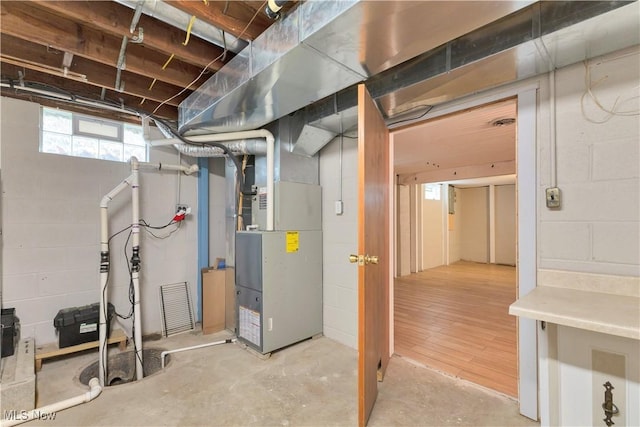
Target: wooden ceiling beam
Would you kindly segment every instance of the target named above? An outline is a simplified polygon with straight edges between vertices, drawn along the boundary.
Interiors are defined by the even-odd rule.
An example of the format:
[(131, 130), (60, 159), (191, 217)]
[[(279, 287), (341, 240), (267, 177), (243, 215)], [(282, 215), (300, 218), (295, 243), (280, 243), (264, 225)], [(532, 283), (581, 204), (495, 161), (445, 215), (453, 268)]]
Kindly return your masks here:
[[(0, 32), (77, 55), (111, 66), (116, 66), (120, 50), (122, 39), (104, 34), (92, 28), (55, 15), (36, 7), (31, 3), (27, 4), (16, 1), (1, 1), (0, 6), (0, 13), (2, 17), (2, 24)], [(127, 46), (126, 69), (134, 73), (181, 87), (187, 87), (199, 73), (200, 69), (175, 59), (171, 61), (165, 69), (162, 68), (168, 57), (143, 46), (132, 44)]]
[[(2, 33), (0, 39), (2, 61), (14, 64), (28, 69), (74, 80), (80, 81), (79, 76), (86, 76), (85, 83), (107, 89), (113, 89), (117, 69), (74, 55), (66, 76), (62, 67), (63, 52), (50, 49), (44, 46), (28, 42)], [(124, 83), (124, 92), (136, 96), (160, 102), (172, 97), (180, 91), (179, 87), (160, 82), (156, 82), (150, 91), (149, 89), (152, 79), (123, 71), (121, 79)], [(166, 103), (176, 106), (192, 92), (187, 92)], [(18, 58), (22, 61), (15, 61), (10, 58)], [(2, 68), (3, 77), (6, 71)]]
[[(79, 82), (35, 71), (29, 71), (29, 78), (24, 79), (27, 81), (46, 82), (46, 84), (73, 95), (99, 101), (102, 89)], [(148, 100), (141, 104), (140, 103), (142, 99), (128, 94), (116, 92), (112, 90), (107, 90), (105, 98), (119, 103), (120, 99), (124, 105), (134, 109), (143, 111), (148, 114), (152, 112), (160, 103)], [(177, 120), (177, 107), (165, 104), (160, 108), (156, 114), (161, 117), (168, 118), (172, 120)], [(17, 75), (22, 68), (9, 64), (3, 63), (2, 70), (3, 75)], [(2, 95), (10, 96), (12, 94), (19, 95), (24, 98), (23, 93), (27, 93), (32, 97), (36, 96), (34, 94), (16, 89), (6, 88), (2, 88)], [(16, 86), (20, 85), (16, 80)], [(47, 88), (43, 86), (43, 91)]]
[[(187, 32), (142, 14), (137, 26), (143, 28), (143, 45), (150, 48), (168, 55), (175, 54), (175, 58), (187, 62), (200, 68), (204, 67), (215, 58), (222, 55), (223, 49), (192, 35), (187, 46), (183, 45)], [(31, 0), (40, 7), (58, 15), (82, 22), (106, 33), (121, 37), (126, 36), (131, 38), (130, 25), (135, 11), (112, 1), (67, 1)], [(225, 64), (219, 60), (208, 67), (216, 72)], [(227, 55), (227, 60), (234, 56), (230, 51)]]
[[(189, 14), (193, 15), (207, 23), (223, 30), (236, 37), (240, 36), (243, 30), (250, 21), (256, 15), (255, 19), (242, 35), (240, 39), (247, 40), (253, 40), (272, 24), (262, 10), (258, 10), (240, 1), (211, 1), (173, 0), (164, 0), (169, 4)], [(262, 3), (266, 5), (266, 1)]]

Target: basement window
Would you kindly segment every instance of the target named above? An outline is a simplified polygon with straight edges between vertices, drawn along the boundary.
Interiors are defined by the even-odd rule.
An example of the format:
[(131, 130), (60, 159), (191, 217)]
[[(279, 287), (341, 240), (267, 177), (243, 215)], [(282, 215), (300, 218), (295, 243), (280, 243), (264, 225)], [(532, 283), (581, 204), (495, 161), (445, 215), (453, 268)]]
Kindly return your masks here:
[(143, 130), (141, 126), (88, 116), (58, 109), (42, 107), (42, 128), (40, 146), (40, 152), (78, 157), (127, 162), (133, 156), (142, 161), (148, 161), (148, 150), (143, 137)]
[(441, 184), (423, 184), (424, 192), (424, 199), (427, 200), (441, 200)]

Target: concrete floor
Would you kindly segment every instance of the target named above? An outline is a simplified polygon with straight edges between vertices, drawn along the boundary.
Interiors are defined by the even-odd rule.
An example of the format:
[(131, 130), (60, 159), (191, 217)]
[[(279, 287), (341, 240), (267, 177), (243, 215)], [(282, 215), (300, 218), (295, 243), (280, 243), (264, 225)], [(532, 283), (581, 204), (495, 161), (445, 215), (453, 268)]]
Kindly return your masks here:
[[(59, 412), (54, 420), (32, 421), (29, 425), (125, 426), (300, 425), (357, 425), (357, 351), (323, 337), (303, 342), (275, 353), (268, 360), (262, 360), (235, 343), (174, 354), (166, 369), (139, 382), (108, 387), (95, 401)], [(441, 374), (398, 357), (392, 357), (384, 382), (379, 384), (379, 396), (369, 422), (370, 426), (408, 425), (413, 426), (441, 425), (506, 426), (539, 425), (517, 414), (517, 402), (498, 394)], [(98, 358), (96, 352), (45, 362), (37, 377), (38, 407), (77, 395), (88, 389), (77, 381), (80, 371)], [(228, 337), (227, 333), (203, 336), (198, 333), (185, 333), (168, 339), (146, 342), (144, 348), (159, 347), (171, 349), (209, 342)]]

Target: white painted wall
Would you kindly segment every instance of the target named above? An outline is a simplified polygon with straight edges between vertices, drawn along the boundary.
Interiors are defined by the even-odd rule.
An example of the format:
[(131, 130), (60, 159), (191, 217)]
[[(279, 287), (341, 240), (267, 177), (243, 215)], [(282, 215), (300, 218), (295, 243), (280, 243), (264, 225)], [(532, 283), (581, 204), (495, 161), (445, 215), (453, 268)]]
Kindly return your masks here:
[[(551, 185), (551, 151), (549, 121), (549, 93), (547, 80), (542, 79), (539, 104), (542, 118), (538, 125), (539, 183), (538, 187), (539, 251), (539, 268), (619, 275), (640, 276), (640, 133), (639, 116), (614, 116), (602, 123), (593, 123), (587, 119), (602, 121), (607, 118), (607, 114), (598, 110), (587, 95), (584, 106), (586, 117), (581, 111), (581, 99), (585, 91), (585, 66), (580, 63), (556, 71), (557, 145), (557, 178), (562, 198), (562, 207), (558, 210), (548, 210), (544, 204), (544, 190)], [(626, 111), (639, 111), (640, 99), (636, 96), (640, 79), (640, 49), (637, 47), (589, 61), (592, 82), (600, 82), (592, 90), (604, 106), (611, 107), (619, 96), (620, 107)]]
[[(577, 64), (556, 71), (557, 145), (557, 184), (561, 190), (562, 206), (559, 210), (549, 210), (544, 205), (545, 188), (552, 186), (551, 135), (549, 112), (549, 81), (541, 78), (539, 97), (539, 117), (537, 133), (538, 179), (537, 195), (538, 205), (538, 271), (562, 271), (565, 276), (576, 276), (570, 282), (578, 289), (589, 290), (592, 280), (579, 280), (586, 272), (601, 275), (598, 286), (610, 279), (612, 291), (622, 282), (617, 276), (637, 278), (640, 274), (640, 128), (638, 116), (610, 116), (598, 110), (587, 95), (583, 107), (581, 102), (586, 89), (584, 64)], [(577, 425), (592, 422), (592, 413), (598, 408), (592, 397), (595, 388), (588, 380), (598, 376), (587, 361), (590, 356), (586, 350), (594, 347), (614, 353), (629, 353), (634, 355), (627, 358), (628, 367), (633, 370), (625, 391), (636, 390), (635, 401), (624, 406), (635, 411), (627, 416), (628, 425), (638, 424), (637, 399), (638, 390), (637, 341), (628, 346), (628, 340), (587, 332), (558, 328), (557, 336), (541, 334), (540, 382), (549, 386), (540, 390), (543, 425), (551, 423)], [(589, 61), (592, 82), (600, 82), (592, 90), (602, 105), (611, 107), (618, 99), (625, 111), (639, 111), (640, 101), (636, 96), (639, 77), (640, 47), (636, 47)], [(573, 403), (578, 400), (588, 402), (577, 411)]]
[(459, 200), (456, 209), (457, 219), (459, 219), (460, 245), (460, 256), (462, 260), (485, 263), (489, 261), (488, 252), (488, 233), (489, 229), (488, 224), (488, 187), (476, 187), (474, 188), (457, 188), (456, 192), (462, 195), (461, 200)]
[(462, 204), (463, 194), (456, 189), (454, 189), (454, 198), (455, 214), (448, 214), (447, 224), (449, 239), (448, 245), (449, 259), (449, 264), (457, 262), (461, 259), (460, 251), (461, 243), (460, 220), (461, 216), (459, 210)]
[[(21, 323), (23, 337), (35, 337), (38, 344), (57, 341), (53, 320), (59, 309), (92, 303), (99, 301), (99, 203), (102, 197), (130, 173), (129, 164), (39, 153), (39, 126), (40, 108), (39, 104), (2, 97), (0, 101), (2, 109), (1, 123), (3, 191), (2, 195), (3, 263), (3, 307), (15, 307)], [(196, 249), (196, 177), (181, 176), (181, 202), (192, 206), (192, 216), (169, 238), (160, 241), (141, 231), (141, 293), (143, 334), (161, 331), (158, 287), (162, 284), (188, 281), (194, 302), (197, 276)], [(152, 225), (165, 225), (174, 215), (178, 177), (174, 172), (143, 172), (140, 179), (141, 199), (141, 216)], [(112, 267), (110, 281), (110, 299), (120, 313), (129, 312), (127, 267), (122, 253), (126, 232), (112, 240)], [(126, 190), (110, 204), (110, 234), (129, 225), (131, 220), (130, 191)], [(151, 161), (177, 163), (177, 155), (172, 148), (151, 151)], [(124, 321), (124, 328), (129, 331), (130, 321)]]
[[(357, 139), (343, 138), (343, 157), (342, 184), (338, 178), (340, 174), (340, 141), (335, 139), (320, 151), (320, 184), (322, 188), (322, 205), (323, 251), (323, 329), (324, 335), (353, 348), (357, 348), (357, 331), (358, 311), (357, 289), (358, 275), (357, 266), (348, 262), (349, 254), (358, 254), (358, 172)], [(341, 216), (334, 213), (334, 202), (340, 198), (340, 185), (342, 185), (342, 196), (344, 212)]]
[(410, 186), (402, 185), (396, 186), (398, 204), (397, 209), (398, 215), (397, 220), (398, 228), (397, 232), (398, 248), (398, 276), (403, 276), (411, 274), (411, 232), (410, 209)]
[(444, 237), (443, 220), (443, 204), (442, 200), (425, 200), (423, 191), (421, 194), (422, 204), (422, 213), (423, 235), (422, 243), (423, 247), (423, 263), (424, 269), (433, 268), (444, 264), (443, 253), (443, 241)]
[(499, 264), (512, 265), (516, 265), (516, 202), (515, 185), (500, 185), (495, 187), (495, 202), (494, 206), (495, 218), (495, 232), (494, 236), (495, 242), (495, 263)]

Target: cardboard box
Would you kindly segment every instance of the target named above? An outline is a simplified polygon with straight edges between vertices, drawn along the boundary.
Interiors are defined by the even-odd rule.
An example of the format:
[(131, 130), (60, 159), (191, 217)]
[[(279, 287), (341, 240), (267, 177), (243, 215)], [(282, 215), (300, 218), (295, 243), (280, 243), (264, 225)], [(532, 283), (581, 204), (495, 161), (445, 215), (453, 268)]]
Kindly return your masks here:
[(202, 326), (203, 334), (210, 334), (225, 329), (225, 279), (226, 271), (223, 269), (211, 269), (202, 269)]

